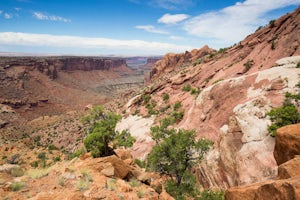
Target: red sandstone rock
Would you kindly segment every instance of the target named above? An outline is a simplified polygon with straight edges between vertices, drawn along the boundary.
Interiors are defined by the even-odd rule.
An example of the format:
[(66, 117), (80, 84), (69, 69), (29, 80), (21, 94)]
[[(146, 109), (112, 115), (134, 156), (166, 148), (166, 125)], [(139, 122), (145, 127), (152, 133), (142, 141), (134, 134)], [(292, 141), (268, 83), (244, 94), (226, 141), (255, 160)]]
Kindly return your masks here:
[(280, 165), (285, 162), (291, 159), (296, 155), (300, 155), (300, 124), (294, 124), (296, 125), (291, 125), (283, 127), (277, 130), (276, 139), (276, 143), (274, 152), (274, 156), (278, 165)]

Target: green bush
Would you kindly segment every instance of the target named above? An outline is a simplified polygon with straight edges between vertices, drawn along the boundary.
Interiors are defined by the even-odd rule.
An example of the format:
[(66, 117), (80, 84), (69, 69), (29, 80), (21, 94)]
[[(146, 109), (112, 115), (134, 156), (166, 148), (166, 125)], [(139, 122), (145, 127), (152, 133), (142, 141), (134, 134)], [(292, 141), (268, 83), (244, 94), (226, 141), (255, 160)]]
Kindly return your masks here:
[(151, 98), (151, 95), (149, 94), (143, 94), (142, 97), (144, 104), (148, 104)]
[(176, 102), (174, 105), (173, 110), (176, 111), (181, 107), (182, 107), (182, 106), (181, 102)]
[(10, 173), (12, 176), (16, 177), (20, 177), (24, 175), (24, 173), (23, 169), (22, 169), (18, 167), (17, 168), (13, 168)]
[(191, 86), (192, 85), (188, 84), (186, 85), (182, 88), (182, 92), (183, 91), (189, 92), (191, 90)]
[[(84, 145), (87, 151), (92, 153), (92, 156), (95, 157), (108, 156), (114, 154), (113, 149), (109, 145), (112, 141), (114, 147), (119, 146), (127, 146), (127, 144), (132, 144), (136, 140), (126, 131), (121, 132), (115, 131), (116, 124), (121, 118), (121, 116), (116, 114), (112, 112), (105, 112), (102, 106), (96, 106), (87, 117), (89, 125), (86, 130), (87, 136), (84, 140)], [(126, 141), (121, 141), (124, 140)]]
[(163, 101), (166, 102), (169, 100), (169, 94), (165, 93), (163, 95)]
[(205, 190), (201, 192), (199, 200), (224, 200), (225, 198), (225, 192), (220, 190), (213, 191), (209, 190)]
[(195, 96), (199, 95), (200, 91), (198, 88), (192, 88), (191, 93), (193, 95), (197, 95)]
[(25, 185), (25, 183), (23, 182), (16, 182), (14, 183), (13, 183), (9, 186), (12, 191), (18, 191), (22, 189)]
[(140, 159), (136, 159), (134, 160), (135, 164), (137, 164), (139, 167), (144, 168), (146, 167), (146, 165), (145, 161), (139, 160)]
[(286, 125), (295, 124), (300, 122), (300, 115), (297, 109), (293, 104), (288, 104), (290, 105), (285, 105), (281, 107), (272, 109), (268, 114), (268, 115), (273, 123), (271, 126), (269, 126), (268, 130), (271, 134), (271, 136), (276, 136), (276, 131), (277, 129)]
[(245, 73), (250, 70), (253, 65), (254, 65), (254, 61), (252, 60), (247, 60), (247, 62), (243, 64), (245, 68), (244, 70), (244, 74)]
[(269, 22), (270, 28), (276, 27), (275, 26), (275, 20), (270, 20)]
[(81, 148), (70, 154), (69, 153), (68, 159), (71, 160), (75, 158), (75, 157), (79, 157), (85, 153), (86, 153), (86, 149), (82, 147), (83, 148)]
[(300, 68), (300, 61), (299, 61), (296, 66), (296, 68)]

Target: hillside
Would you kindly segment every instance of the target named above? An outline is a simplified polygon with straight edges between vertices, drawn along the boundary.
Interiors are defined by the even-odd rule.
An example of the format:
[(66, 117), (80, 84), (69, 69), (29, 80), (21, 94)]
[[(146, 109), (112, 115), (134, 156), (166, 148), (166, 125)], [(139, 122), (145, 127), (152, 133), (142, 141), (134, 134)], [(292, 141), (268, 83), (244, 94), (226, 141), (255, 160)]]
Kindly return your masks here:
[[(150, 149), (142, 146), (152, 146), (149, 128), (165, 116), (174, 115), (172, 108), (177, 102), (181, 102), (182, 106), (180, 111), (184, 113), (182, 120), (175, 127), (196, 130), (198, 138), (203, 137), (209, 138), (215, 142), (215, 149), (208, 154), (205, 162), (197, 167), (197, 177), (200, 183), (206, 187), (228, 187), (247, 184), (275, 177), (277, 172), (277, 166), (273, 156), (274, 138), (270, 136), (267, 130), (270, 121), (266, 114), (271, 108), (280, 106), (283, 101), (285, 92), (296, 93), (297, 89), (295, 85), (299, 82), (299, 68), (295, 67), (300, 60), (299, 35), (300, 7), (292, 13), (287, 14), (256, 31), (239, 43), (227, 48), (216, 51), (206, 46), (200, 49), (180, 54), (168, 54), (154, 65), (148, 77), (149, 85), (140, 96), (133, 98), (126, 106), (129, 116), (123, 119), (122, 128), (126, 127), (135, 133), (136, 123), (145, 124), (136, 130), (141, 132), (138, 141), (135, 145), (133, 154), (138, 157), (143, 158)], [(154, 106), (147, 106), (143, 101), (144, 96), (150, 96), (150, 103)], [(169, 101), (164, 101), (164, 97), (167, 93), (170, 97)], [(150, 118), (143, 118), (151, 113), (155, 114)], [(132, 116), (132, 114), (140, 115), (140, 117)]]

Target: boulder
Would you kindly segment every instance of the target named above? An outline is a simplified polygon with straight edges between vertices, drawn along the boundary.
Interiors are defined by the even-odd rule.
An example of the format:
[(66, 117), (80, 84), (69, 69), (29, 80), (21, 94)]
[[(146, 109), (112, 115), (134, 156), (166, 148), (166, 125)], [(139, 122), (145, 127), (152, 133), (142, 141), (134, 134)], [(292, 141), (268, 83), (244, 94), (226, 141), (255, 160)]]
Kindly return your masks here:
[(276, 142), (274, 152), (274, 156), (277, 163), (279, 165), (291, 159), (296, 155), (300, 155), (300, 124), (295, 124), (293, 125), (289, 125), (281, 128), (277, 130), (276, 138)]
[(93, 170), (94, 171), (100, 172), (104, 175), (110, 177), (115, 177), (123, 179), (124, 178), (129, 174), (130, 170), (129, 166), (122, 160), (116, 156), (114, 155), (111, 156), (98, 158), (88, 159), (86, 159), (84, 165), (81, 167), (87, 167)]
[(267, 181), (247, 186), (239, 187), (235, 187), (230, 189), (226, 191), (225, 198), (227, 200), (259, 200), (274, 199), (287, 200), (296, 199), (300, 199), (300, 176), (297, 176), (292, 178), (288, 179), (274, 181)]
[(295, 158), (284, 163), (278, 167), (278, 174), (277, 178), (280, 179), (285, 179), (293, 177), (298, 176), (300, 175), (300, 156), (298, 155), (299, 156), (295, 156)]

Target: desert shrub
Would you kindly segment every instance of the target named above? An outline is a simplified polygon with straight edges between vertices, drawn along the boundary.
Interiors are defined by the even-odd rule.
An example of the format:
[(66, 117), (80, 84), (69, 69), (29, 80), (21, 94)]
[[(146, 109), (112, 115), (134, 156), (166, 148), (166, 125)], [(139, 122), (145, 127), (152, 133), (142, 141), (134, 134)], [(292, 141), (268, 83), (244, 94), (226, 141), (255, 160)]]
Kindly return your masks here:
[(111, 178), (107, 180), (106, 185), (107, 189), (113, 191), (116, 189), (116, 182), (117, 180), (113, 178)]
[(247, 62), (243, 64), (245, 68), (244, 70), (244, 74), (245, 73), (250, 70), (253, 65), (254, 65), (254, 61), (252, 60), (247, 60)]
[(277, 129), (286, 125), (295, 124), (300, 122), (300, 115), (295, 105), (291, 104), (287, 105), (284, 105), (280, 107), (272, 109), (268, 114), (268, 115), (273, 123), (271, 126), (269, 126), (268, 130), (271, 134), (271, 136), (276, 136), (276, 131)]
[(149, 94), (143, 94), (141, 97), (144, 103), (144, 104), (148, 104), (151, 98), (151, 95)]
[(138, 199), (139, 198), (143, 198), (145, 194), (143, 190), (139, 189), (137, 192)]
[(213, 191), (211, 190), (205, 190), (200, 193), (200, 197), (199, 200), (224, 200), (225, 198), (225, 192), (220, 190)]
[[(271, 111), (267, 114), (270, 118), (272, 122), (272, 123), (268, 128), (268, 130), (273, 137), (276, 136), (276, 130), (281, 127), (286, 125), (295, 124), (300, 122), (300, 114), (296, 106), (297, 105), (299, 105), (300, 97), (300, 92), (293, 94), (292, 94), (288, 92), (285, 94), (285, 99), (281, 107), (271, 109)], [(296, 88), (300, 89), (300, 82), (296, 84)]]
[(48, 146), (48, 150), (50, 151), (54, 150), (58, 150), (59, 148), (52, 144)]
[(23, 182), (17, 182), (10, 184), (10, 186), (9, 186), (12, 191), (18, 191), (22, 189), (25, 185), (25, 183)]
[(162, 99), (163, 97), (163, 101), (166, 102), (169, 100), (169, 94), (165, 93), (164, 92)]
[(202, 59), (201, 58), (197, 59), (196, 61), (194, 61), (192, 65), (195, 66), (201, 63), (202, 61)]
[(224, 80), (225, 79), (219, 79), (215, 81), (212, 83), (215, 84)]
[(192, 88), (191, 90), (191, 94), (193, 95), (197, 95), (195, 96), (199, 95), (200, 91), (199, 88)]
[(146, 165), (145, 161), (140, 160), (136, 158), (134, 161), (136, 165), (137, 164), (139, 167), (144, 168), (146, 167)]
[(181, 101), (180, 103), (179, 101), (175, 103), (173, 107), (173, 110), (176, 111), (181, 107), (182, 107)]
[(36, 168), (38, 167), (39, 163), (38, 161), (34, 161), (30, 163), (31, 167)]
[(183, 91), (189, 92), (191, 90), (191, 86), (192, 85), (188, 84), (186, 85), (182, 88), (182, 92)]
[(173, 112), (172, 115), (174, 118), (176, 122), (177, 120), (177, 122), (182, 120), (184, 115), (184, 112), (182, 111), (178, 112)]
[(11, 175), (15, 177), (20, 177), (24, 175), (24, 173), (23, 169), (22, 169), (18, 167), (17, 168), (13, 168), (10, 172)]
[(61, 157), (59, 156), (57, 156), (53, 158), (53, 162), (57, 162), (61, 161)]
[(58, 178), (58, 184), (63, 187), (64, 185), (65, 187), (65, 181), (64, 177), (60, 176)]
[(93, 182), (92, 176), (91, 176), (89, 171), (85, 169), (83, 169), (82, 168), (81, 173), (83, 177), (83, 179), (84, 179), (90, 182)]
[(125, 148), (128, 144), (132, 144), (135, 140), (129, 133), (128, 131), (122, 131), (121, 133), (115, 130), (116, 124), (121, 118), (121, 116), (116, 114), (112, 112), (104, 112), (104, 108), (101, 106), (97, 106), (92, 109), (91, 114), (86, 117), (85, 123), (89, 125), (86, 130), (87, 136), (84, 140), (84, 145), (87, 151), (92, 153), (92, 157), (108, 156), (113, 154), (113, 149), (108, 145), (112, 142), (114, 147), (119, 146), (125, 146)]
[(300, 61), (299, 61), (296, 66), (296, 68), (300, 68)]
[(46, 152), (42, 152), (38, 154), (37, 158), (39, 159), (42, 166), (43, 167), (45, 168), (46, 166), (46, 161), (47, 159)]
[(150, 153), (147, 158), (147, 162), (150, 169), (160, 173), (169, 175), (170, 179), (176, 178), (176, 187), (179, 189), (187, 176), (188, 171), (194, 166), (196, 161), (202, 159), (204, 154), (206, 153), (213, 144), (211, 140), (203, 139), (196, 141), (195, 136), (195, 131), (186, 130), (180, 129), (179, 130), (166, 128), (157, 134), (151, 134), (154, 141), (156, 141), (157, 145), (153, 147), (152, 151)]
[(72, 154), (71, 152), (68, 156), (68, 159), (71, 160), (75, 158), (75, 157), (79, 157), (85, 153), (86, 153), (86, 149), (83, 147), (78, 149), (74, 152)]
[(49, 171), (48, 169), (32, 169), (27, 172), (28, 176), (32, 178), (33, 179), (38, 179), (48, 175)]
[(137, 179), (133, 178), (129, 183), (131, 187), (137, 187), (141, 184)]
[(269, 22), (270, 28), (276, 27), (275, 26), (275, 20), (270, 20)]
[(89, 183), (90, 185), (89, 181), (88, 181), (84, 179), (79, 179), (81, 180), (77, 181), (76, 186), (77, 190), (84, 191), (82, 190), (87, 190), (89, 187)]

